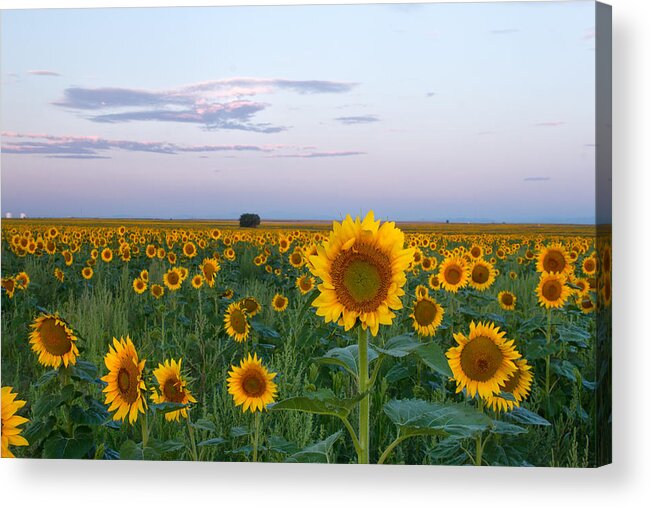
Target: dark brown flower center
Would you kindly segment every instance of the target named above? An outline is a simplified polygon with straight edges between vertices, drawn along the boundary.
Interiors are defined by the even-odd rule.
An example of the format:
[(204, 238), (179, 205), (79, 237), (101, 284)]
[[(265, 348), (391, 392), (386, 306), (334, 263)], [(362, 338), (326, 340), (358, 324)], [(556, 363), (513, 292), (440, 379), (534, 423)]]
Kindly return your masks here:
[(122, 362), (121, 368), (119, 369), (117, 377), (117, 386), (123, 400), (130, 404), (135, 402), (138, 397), (139, 372), (137, 367), (131, 358), (125, 358)]
[(182, 403), (184, 398), (184, 394), (181, 388), (181, 383), (180, 379), (176, 378), (169, 378), (165, 383), (163, 387), (163, 392), (165, 399), (171, 402), (176, 403)]
[(560, 283), (556, 280), (549, 280), (543, 284), (542, 290), (542, 294), (545, 299), (549, 301), (554, 301), (558, 300), (561, 296), (562, 292), (562, 287)]
[(266, 389), (266, 380), (260, 372), (254, 371), (246, 374), (242, 380), (241, 385), (242, 389), (247, 396), (256, 398), (260, 397), (265, 393)]
[(562, 272), (566, 265), (566, 261), (564, 255), (559, 251), (555, 250), (551, 250), (546, 253), (543, 259), (543, 267), (545, 271), (550, 272)]
[(43, 321), (38, 329), (39, 334), (44, 347), (47, 352), (55, 356), (63, 356), (71, 350), (72, 346), (72, 341), (68, 336), (63, 325), (57, 325), (55, 318), (48, 318)]
[(238, 309), (234, 309), (230, 315), (230, 324), (233, 329), (239, 334), (244, 334), (246, 331), (246, 317), (242, 310)]
[(472, 380), (483, 382), (491, 379), (501, 366), (504, 357), (500, 349), (489, 337), (483, 336), (479, 336), (465, 344), (460, 357), (461, 368), (467, 377)]
[(446, 282), (452, 285), (456, 285), (461, 282), (462, 274), (462, 269), (458, 266), (454, 265), (447, 268), (444, 273), (444, 277)]
[(414, 317), (417, 323), (422, 326), (428, 326), (432, 324), (435, 320), (438, 313), (437, 306), (433, 302), (426, 299), (424, 299), (417, 302), (414, 308)]
[(513, 303), (513, 297), (511, 294), (507, 293), (506, 293), (502, 295), (502, 303), (507, 306), (511, 306)]
[(483, 265), (479, 264), (474, 267), (472, 273), (472, 280), (476, 283), (482, 284), (487, 282), (489, 278), (490, 274), (489, 269)]

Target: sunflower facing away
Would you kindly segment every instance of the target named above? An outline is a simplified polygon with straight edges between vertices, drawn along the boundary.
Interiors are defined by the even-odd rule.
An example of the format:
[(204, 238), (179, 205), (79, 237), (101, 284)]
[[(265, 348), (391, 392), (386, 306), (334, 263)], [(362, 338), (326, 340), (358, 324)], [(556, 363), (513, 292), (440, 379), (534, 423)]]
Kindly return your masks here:
[(444, 309), (435, 301), (426, 294), (422, 296), (419, 296), (417, 300), (414, 304), (412, 313), (410, 316), (413, 321), (413, 328), (417, 331), (420, 336), (434, 336), (438, 327), (440, 326), (444, 313)]
[(27, 402), (20, 400), (16, 400), (18, 394), (12, 391), (12, 387), (7, 386), (1, 388), (1, 458), (14, 458), (15, 456), (9, 448), (9, 445), (18, 446), (29, 446), (28, 441), (21, 435), (22, 429), (17, 427), (21, 425), (29, 421), (29, 420), (16, 414), (16, 412), (24, 406)]
[(255, 353), (253, 357), (249, 354), (247, 359), (242, 359), (239, 366), (232, 366), (227, 379), (228, 391), (233, 397), (235, 406), (242, 406), (243, 412), (249, 411), (253, 412), (265, 410), (267, 405), (274, 401), (277, 393), (277, 387), (273, 380), (277, 373), (269, 373), (266, 367), (263, 366), (261, 360), (257, 358)]
[[(181, 368), (182, 358), (178, 362), (167, 359), (152, 372), (158, 383), (158, 389), (152, 387), (152, 402), (159, 403), (168, 402), (185, 404), (197, 402), (187, 387), (187, 381), (181, 374)], [(164, 414), (167, 421), (178, 421), (180, 417), (187, 418), (188, 411), (187, 407)]]
[(470, 331), (467, 337), (462, 333), (453, 334), (458, 346), (449, 348), (446, 354), (451, 369), (457, 384), (457, 394), (465, 388), (468, 394), (473, 399), (477, 393), (482, 399), (497, 394), (508, 379), (513, 375), (517, 368), (514, 362), (521, 357), (514, 347), (514, 342), (505, 340), (505, 332), (501, 331), (492, 323), (481, 323), (476, 324), (473, 320), (470, 325)]
[(498, 293), (497, 297), (500, 306), (503, 310), (510, 311), (514, 310), (517, 298), (512, 292), (508, 291), (502, 291)]
[(461, 288), (465, 287), (468, 283), (469, 279), (469, 272), (466, 261), (460, 257), (449, 257), (442, 262), (439, 269), (439, 280), (442, 287), (447, 291), (455, 293)]
[(564, 247), (560, 244), (554, 244), (548, 247), (542, 247), (538, 255), (536, 270), (542, 273), (546, 272), (551, 273), (559, 273), (564, 275), (568, 275), (573, 271), (572, 260)]
[(236, 303), (231, 303), (226, 311), (224, 319), (224, 324), (227, 334), (238, 342), (242, 342), (246, 340), (250, 331), (250, 325), (248, 321), (248, 317), (243, 305), (240, 301)]
[(504, 384), (501, 388), (501, 393), (510, 393), (516, 400), (507, 399), (499, 396), (489, 396), (486, 401), (488, 406), (493, 410), (497, 412), (501, 411), (505, 412), (510, 410), (517, 406), (529, 395), (533, 378), (531, 371), (531, 366), (527, 363), (526, 359), (515, 360), (516, 370)]
[(536, 291), (540, 305), (546, 308), (559, 308), (563, 306), (570, 295), (572, 291), (566, 284), (566, 279), (565, 275), (554, 273), (543, 273), (540, 278)]
[(57, 368), (63, 363), (65, 367), (76, 364), (76, 358), (79, 354), (76, 344), (77, 338), (72, 330), (58, 315), (42, 314), (29, 326), (33, 329), (30, 335), (30, 342), (32, 350), (38, 355), (38, 360), (42, 365)]
[(377, 335), (380, 324), (390, 325), (395, 315), (391, 310), (398, 310), (403, 307), (400, 297), (404, 295), (405, 273), (413, 258), (413, 249), (404, 248), (404, 234), (391, 222), (379, 223), (371, 210), (362, 221), (358, 216), (354, 221), (349, 214), (342, 223), (334, 222), (329, 238), (317, 247), (317, 255), (311, 256), (309, 265), (311, 272), (323, 282), (318, 285), (320, 293), (312, 304), (317, 310), (317, 315), (324, 317), (326, 322), (336, 322), (348, 331), (359, 321), (364, 329), (370, 329), (373, 336)]
[(113, 346), (109, 346), (109, 351), (104, 358), (105, 364), (109, 371), (101, 380), (108, 384), (103, 391), (106, 395), (105, 404), (111, 406), (107, 409), (111, 412), (116, 411), (112, 420), (123, 420), (128, 416), (130, 425), (137, 421), (138, 411), (144, 414), (147, 406), (146, 395), (146, 389), (143, 374), (145, 360), (139, 361), (137, 352), (129, 336), (125, 338), (113, 339)]

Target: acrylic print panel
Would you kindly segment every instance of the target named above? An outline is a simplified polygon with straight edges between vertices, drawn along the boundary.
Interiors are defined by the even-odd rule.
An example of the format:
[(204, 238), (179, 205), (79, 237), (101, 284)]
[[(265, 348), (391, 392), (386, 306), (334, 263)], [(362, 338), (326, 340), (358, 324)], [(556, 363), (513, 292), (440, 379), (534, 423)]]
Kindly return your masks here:
[(2, 12), (2, 457), (455, 465), (594, 467), (610, 462), (610, 325), (612, 252), (610, 240), (610, 7), (584, 2), (27, 10)]

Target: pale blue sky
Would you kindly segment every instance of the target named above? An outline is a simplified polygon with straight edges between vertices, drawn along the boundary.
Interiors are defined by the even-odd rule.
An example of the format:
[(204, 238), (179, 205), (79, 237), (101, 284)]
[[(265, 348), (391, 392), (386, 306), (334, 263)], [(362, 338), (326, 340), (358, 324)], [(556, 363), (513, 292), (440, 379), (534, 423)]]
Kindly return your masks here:
[(266, 218), (330, 219), (374, 209), (379, 217), (397, 220), (489, 220), (513, 222), (589, 222), (594, 220), (594, 2), (546, 3), (317, 6), (200, 8), (36, 10), (2, 11), (2, 211), (37, 216), (103, 216), (232, 218), (250, 210)]

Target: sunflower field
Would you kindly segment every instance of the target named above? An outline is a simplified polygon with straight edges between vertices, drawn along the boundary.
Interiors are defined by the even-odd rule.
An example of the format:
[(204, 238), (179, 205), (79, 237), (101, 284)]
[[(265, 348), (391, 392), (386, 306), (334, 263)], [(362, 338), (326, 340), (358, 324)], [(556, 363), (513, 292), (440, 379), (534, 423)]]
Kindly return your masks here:
[(608, 235), (588, 226), (469, 225), (382, 222), (369, 214), (336, 222), (264, 222), (256, 228), (240, 228), (236, 221), (3, 220), (2, 225), (2, 457), (462, 465), (595, 467), (610, 461), (610, 361), (611, 249)]

